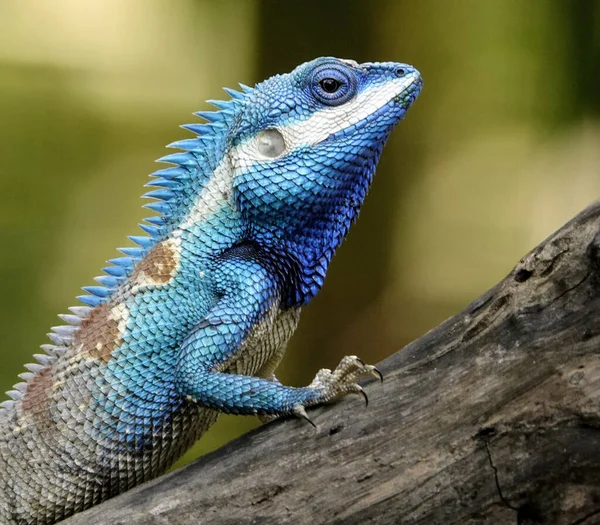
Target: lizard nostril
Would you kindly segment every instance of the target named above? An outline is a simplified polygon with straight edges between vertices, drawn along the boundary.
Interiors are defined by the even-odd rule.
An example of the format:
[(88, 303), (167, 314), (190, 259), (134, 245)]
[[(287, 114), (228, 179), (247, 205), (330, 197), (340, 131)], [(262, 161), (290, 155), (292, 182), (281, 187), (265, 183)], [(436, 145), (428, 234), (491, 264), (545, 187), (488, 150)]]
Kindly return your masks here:
[(406, 69), (404, 68), (397, 68), (395, 72), (397, 77), (401, 77), (405, 76), (406, 72)]

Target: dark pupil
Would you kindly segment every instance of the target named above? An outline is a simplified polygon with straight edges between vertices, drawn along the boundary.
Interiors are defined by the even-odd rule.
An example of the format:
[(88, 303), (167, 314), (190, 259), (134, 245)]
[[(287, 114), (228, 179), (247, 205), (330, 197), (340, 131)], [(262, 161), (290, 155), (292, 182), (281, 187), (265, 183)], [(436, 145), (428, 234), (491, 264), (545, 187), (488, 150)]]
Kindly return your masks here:
[(319, 84), (323, 90), (327, 93), (331, 94), (336, 92), (342, 84), (337, 80), (332, 78), (325, 78), (319, 82)]

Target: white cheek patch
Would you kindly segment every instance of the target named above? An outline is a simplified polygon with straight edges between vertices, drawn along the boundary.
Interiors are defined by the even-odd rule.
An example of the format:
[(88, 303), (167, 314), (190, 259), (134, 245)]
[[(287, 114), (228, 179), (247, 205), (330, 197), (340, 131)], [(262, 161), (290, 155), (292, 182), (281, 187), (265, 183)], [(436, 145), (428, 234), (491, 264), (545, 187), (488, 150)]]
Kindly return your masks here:
[[(232, 160), (236, 173), (240, 173), (249, 169), (254, 165), (261, 162), (266, 164), (270, 161), (276, 161), (279, 157), (272, 157), (264, 155), (261, 151), (260, 138), (261, 133), (237, 145), (231, 152)], [(290, 152), (290, 147), (286, 140), (281, 128), (276, 128), (281, 137), (284, 150), (283, 155)]]

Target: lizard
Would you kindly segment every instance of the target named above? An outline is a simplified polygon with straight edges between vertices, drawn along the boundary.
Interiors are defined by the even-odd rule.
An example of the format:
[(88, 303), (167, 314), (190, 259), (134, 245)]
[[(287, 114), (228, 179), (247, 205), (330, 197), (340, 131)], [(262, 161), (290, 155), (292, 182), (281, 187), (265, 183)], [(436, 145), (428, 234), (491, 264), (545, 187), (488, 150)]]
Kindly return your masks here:
[(169, 146), (179, 150), (158, 160), (170, 165), (152, 174), (146, 207), (156, 213), (140, 225), (146, 234), (129, 237), (138, 246), (119, 249), (123, 256), (111, 260), (96, 285), (85, 287), (79, 302), (48, 335), (51, 341), (27, 368), (0, 407), (0, 524), (50, 525), (163, 474), (215, 421), (220, 413), (256, 415), (269, 419), (293, 414), (308, 419), (306, 408), (364, 392), (356, 381), (379, 371), (353, 355), (343, 358), (335, 370), (321, 369), (306, 388), (282, 385), (273, 374), (299, 321), (300, 310), (321, 290), (330, 261), (356, 219), (388, 136), (419, 95), (423, 83), (419, 71), (407, 64), (391, 62), (358, 63), (351, 60), (321, 57), (250, 87), (240, 84), (240, 90), (225, 89), (230, 99), (210, 102), (217, 110), (194, 113), (204, 121), (182, 126), (194, 135)]

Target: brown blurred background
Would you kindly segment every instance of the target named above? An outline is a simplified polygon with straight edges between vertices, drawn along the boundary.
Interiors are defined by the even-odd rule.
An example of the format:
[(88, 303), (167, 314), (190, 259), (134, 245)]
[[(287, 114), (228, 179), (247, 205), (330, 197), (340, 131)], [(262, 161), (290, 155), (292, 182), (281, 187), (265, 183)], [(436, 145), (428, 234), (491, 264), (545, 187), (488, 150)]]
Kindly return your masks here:
[[(300, 328), (278, 373), (284, 383), (307, 384), (320, 366), (334, 367), (343, 355), (356, 354), (373, 363), (386, 357), (466, 305), (509, 272), (520, 257), (577, 212), (600, 196), (600, 2), (564, 0), (370, 0), (253, 1), (249, 0), (2, 0), (0, 7), (0, 253), (0, 391), (9, 388), (62, 312), (120, 246), (127, 244), (126, 235), (138, 233), (136, 224), (144, 217), (138, 197), (165, 144), (188, 135), (176, 126), (194, 121), (191, 111), (207, 109), (206, 98), (225, 98), (219, 87), (253, 83), (320, 55), (333, 55), (360, 61), (394, 60), (412, 63), (424, 74), (424, 91), (385, 149), (375, 182), (357, 225), (334, 261), (322, 293), (305, 309)], [(184, 459), (211, 449), (256, 424), (255, 418), (224, 418)]]

